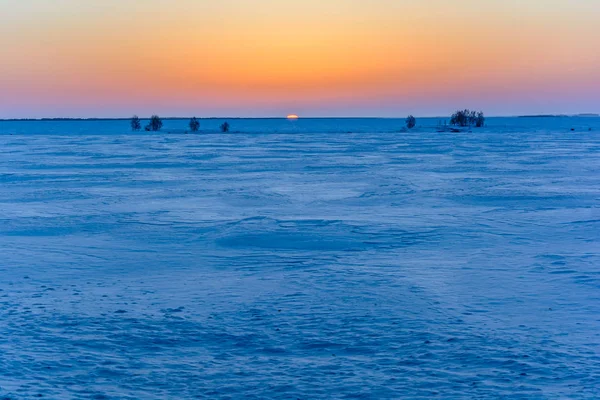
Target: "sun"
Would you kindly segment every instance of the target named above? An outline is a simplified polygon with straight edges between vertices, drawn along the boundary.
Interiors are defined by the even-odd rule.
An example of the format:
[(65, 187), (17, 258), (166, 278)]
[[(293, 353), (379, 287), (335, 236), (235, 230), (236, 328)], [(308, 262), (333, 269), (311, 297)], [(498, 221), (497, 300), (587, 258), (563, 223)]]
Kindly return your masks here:
[(288, 120), (295, 120), (299, 119), (299, 116), (295, 114), (289, 114), (287, 117)]

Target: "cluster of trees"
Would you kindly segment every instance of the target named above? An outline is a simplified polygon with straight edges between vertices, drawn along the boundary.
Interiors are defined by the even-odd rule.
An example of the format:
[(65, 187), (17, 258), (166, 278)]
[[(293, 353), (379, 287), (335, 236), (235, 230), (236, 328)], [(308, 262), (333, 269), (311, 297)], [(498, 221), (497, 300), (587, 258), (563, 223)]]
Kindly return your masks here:
[[(477, 112), (466, 109), (464, 110), (460, 110), (456, 112), (451, 116), (450, 123), (451, 125), (463, 127), (472, 127), (470, 126), (483, 127), (485, 124), (485, 117), (482, 111)], [(407, 129), (413, 129), (416, 125), (416, 118), (410, 114), (405, 121)]]
[(474, 126), (479, 127), (483, 127), (485, 123), (485, 117), (483, 112), (477, 112), (466, 109), (455, 112), (452, 116), (451, 115), (450, 124), (455, 126), (466, 127)]
[[(160, 131), (163, 125), (163, 123), (160, 117), (154, 114), (150, 119), (149, 123), (144, 127), (145, 131)], [(132, 131), (140, 131), (142, 126), (140, 118), (135, 114), (130, 121)], [(200, 127), (200, 123), (196, 117), (193, 117), (189, 123), (190, 130), (193, 132), (199, 131)], [(220, 127), (221, 131), (225, 133), (230, 131), (230, 126), (228, 122), (224, 122)]]
[[(149, 123), (144, 127), (145, 131), (158, 131), (162, 128), (163, 124), (162, 120), (157, 115), (153, 115), (150, 119)], [(136, 115), (132, 117), (130, 124), (133, 131), (139, 131), (141, 128), (141, 119)]]

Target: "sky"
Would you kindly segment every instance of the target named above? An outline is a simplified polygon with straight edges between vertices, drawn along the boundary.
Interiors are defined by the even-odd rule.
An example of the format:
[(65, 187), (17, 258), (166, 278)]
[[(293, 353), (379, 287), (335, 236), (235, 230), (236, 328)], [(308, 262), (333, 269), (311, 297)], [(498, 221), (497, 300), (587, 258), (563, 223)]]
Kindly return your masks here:
[(197, 116), (275, 117), (295, 113), (304, 116), (376, 116), (387, 117), (447, 115), (458, 108), (482, 109), (489, 115), (513, 115), (551, 113), (600, 113), (600, 0), (185, 0), (0, 0), (0, 118), (79, 117), (127, 117), (132, 115)]

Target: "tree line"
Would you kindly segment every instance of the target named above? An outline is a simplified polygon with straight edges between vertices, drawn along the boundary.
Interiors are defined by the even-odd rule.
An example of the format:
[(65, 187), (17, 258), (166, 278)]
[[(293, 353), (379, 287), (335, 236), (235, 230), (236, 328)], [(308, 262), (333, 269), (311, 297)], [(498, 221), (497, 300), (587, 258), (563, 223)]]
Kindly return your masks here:
[[(485, 126), (485, 117), (482, 111), (477, 112), (465, 109), (454, 112), (450, 119), (450, 125), (462, 127), (470, 127), (474, 126), (479, 128)], [(159, 131), (162, 129), (163, 125), (162, 119), (157, 115), (152, 115), (148, 123), (144, 128), (145, 131)], [(141, 119), (136, 115), (132, 117), (130, 124), (133, 131), (140, 131), (142, 128)], [(200, 121), (194, 116), (189, 122), (189, 127), (191, 132), (198, 132), (200, 128)], [(408, 129), (412, 129), (416, 126), (417, 122), (416, 118), (412, 115), (409, 115), (405, 121), (406, 126)], [(225, 133), (230, 131), (230, 126), (228, 122), (225, 122), (220, 126), (221, 132)]]
[[(152, 115), (148, 124), (144, 128), (145, 131), (159, 131), (162, 129), (163, 125), (162, 119), (157, 115)], [(130, 123), (132, 131), (140, 131), (142, 128), (141, 119), (136, 115), (134, 115), (131, 120)], [(189, 127), (192, 132), (197, 132), (200, 128), (200, 124), (199, 120), (194, 116), (189, 123)], [(225, 133), (230, 131), (230, 126), (228, 122), (224, 122), (220, 127), (221, 131)]]

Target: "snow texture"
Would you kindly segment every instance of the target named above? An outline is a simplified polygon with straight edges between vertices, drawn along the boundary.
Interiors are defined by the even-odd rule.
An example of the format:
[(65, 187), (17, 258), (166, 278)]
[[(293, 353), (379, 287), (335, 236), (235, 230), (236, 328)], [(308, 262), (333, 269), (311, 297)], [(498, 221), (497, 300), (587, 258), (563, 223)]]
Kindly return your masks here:
[(596, 118), (489, 119), (487, 128), (459, 133), (436, 133), (438, 119), (418, 120), (415, 131), (401, 132), (404, 120), (231, 120), (232, 134), (216, 134), (222, 120), (201, 120), (200, 134), (168, 134), (184, 130), (188, 121), (165, 121), (164, 133), (128, 132), (128, 121), (60, 122), (0, 122), (0, 398), (184, 399), (189, 398), (514, 398), (539, 399), (600, 398), (600, 119)]

